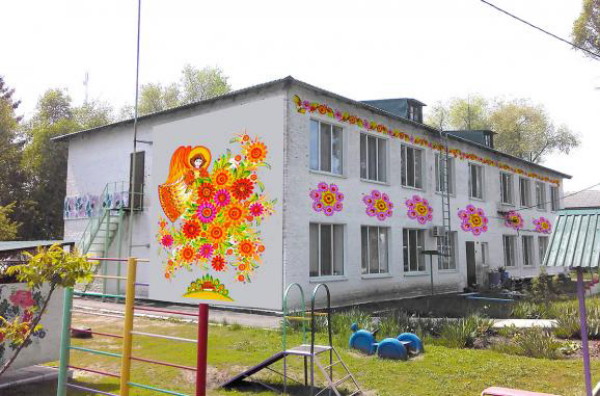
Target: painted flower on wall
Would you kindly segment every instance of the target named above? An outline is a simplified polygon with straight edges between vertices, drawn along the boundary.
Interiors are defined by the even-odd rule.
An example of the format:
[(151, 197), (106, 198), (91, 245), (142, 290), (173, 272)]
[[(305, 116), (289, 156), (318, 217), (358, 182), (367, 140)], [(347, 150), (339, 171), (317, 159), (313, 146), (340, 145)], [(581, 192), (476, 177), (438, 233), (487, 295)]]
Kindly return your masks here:
[(542, 217), (533, 220), (533, 222), (535, 226), (535, 231), (540, 233), (549, 234), (551, 233), (552, 229), (552, 224), (551, 226), (550, 220), (542, 216)]
[(433, 208), (429, 204), (428, 200), (424, 198), (417, 195), (413, 195), (412, 199), (405, 200), (405, 204), (408, 210), (407, 214), (410, 219), (415, 219), (421, 224), (425, 224), (433, 219)]
[(338, 186), (334, 184), (328, 184), (324, 182), (318, 183), (317, 189), (311, 190), (309, 195), (313, 199), (313, 203), (312, 207), (315, 212), (322, 212), (327, 216), (331, 216), (336, 212), (340, 212), (343, 208), (344, 195), (339, 190)]
[(474, 206), (469, 204), (465, 209), (459, 210), (458, 216), (461, 220), (461, 229), (466, 232), (472, 232), (476, 236), (480, 235), (488, 230), (488, 220), (483, 209), (474, 207)]
[(524, 221), (521, 215), (516, 211), (510, 211), (506, 214), (505, 219), (505, 225), (508, 227), (518, 231), (522, 229), (524, 225)]
[(394, 205), (390, 200), (388, 195), (377, 190), (372, 190), (370, 194), (363, 197), (363, 201), (367, 207), (366, 210), (366, 214), (371, 217), (377, 217), (378, 220), (382, 221), (392, 216), (393, 214), (393, 209)]

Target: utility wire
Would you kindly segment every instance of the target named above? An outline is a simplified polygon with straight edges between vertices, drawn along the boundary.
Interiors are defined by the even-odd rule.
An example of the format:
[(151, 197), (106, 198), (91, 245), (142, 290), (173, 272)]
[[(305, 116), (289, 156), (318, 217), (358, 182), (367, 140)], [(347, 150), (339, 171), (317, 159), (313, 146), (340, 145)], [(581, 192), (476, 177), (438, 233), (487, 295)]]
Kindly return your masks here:
[(578, 49), (592, 56), (596, 60), (600, 60), (600, 54), (594, 52), (580, 46), (568, 40), (561, 37), (519, 17), (497, 6), (485, 0), (479, 0), (500, 12), (505, 14), (512, 18), (517, 20), (535, 29), (560, 41)]

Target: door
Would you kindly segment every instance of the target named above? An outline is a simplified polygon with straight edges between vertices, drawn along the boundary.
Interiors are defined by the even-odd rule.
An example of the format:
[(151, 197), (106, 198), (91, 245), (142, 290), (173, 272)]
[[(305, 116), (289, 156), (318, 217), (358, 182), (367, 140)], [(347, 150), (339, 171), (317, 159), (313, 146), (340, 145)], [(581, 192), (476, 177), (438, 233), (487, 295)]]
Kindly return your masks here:
[(469, 287), (474, 285), (477, 283), (476, 270), (476, 259), (475, 246), (475, 242), (466, 242), (466, 251), (467, 273), (467, 284)]
[(130, 189), (129, 194), (130, 206), (132, 202), (134, 210), (142, 210), (143, 208), (144, 180), (145, 152), (139, 150), (138, 152), (130, 154)]

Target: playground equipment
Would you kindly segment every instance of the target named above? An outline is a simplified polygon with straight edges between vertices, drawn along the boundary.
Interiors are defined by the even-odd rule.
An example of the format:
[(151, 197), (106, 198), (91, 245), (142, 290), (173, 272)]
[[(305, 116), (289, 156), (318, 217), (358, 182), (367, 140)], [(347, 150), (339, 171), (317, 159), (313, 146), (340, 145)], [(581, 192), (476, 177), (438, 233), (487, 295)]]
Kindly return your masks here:
[[(127, 276), (99, 275), (93, 275), (97, 279), (118, 279), (126, 282), (126, 295), (73, 291), (72, 287), (64, 290), (63, 321), (61, 339), (60, 358), (57, 396), (66, 396), (68, 388), (91, 393), (112, 396), (128, 396), (131, 388), (138, 388), (152, 391), (158, 394), (165, 394), (179, 396), (190, 396), (185, 394), (151, 385), (138, 383), (131, 380), (131, 362), (134, 361), (191, 371), (196, 373), (196, 383), (195, 396), (205, 396), (206, 360), (206, 343), (199, 340), (206, 340), (207, 308), (205, 304), (200, 304), (198, 313), (160, 309), (155, 307), (135, 306), (135, 287), (148, 285), (136, 282), (137, 263), (147, 263), (148, 260), (132, 258), (126, 259), (104, 258), (91, 258), (88, 260), (103, 263), (118, 263), (127, 262)], [(123, 334), (118, 334), (89, 331), (90, 335), (114, 338), (122, 340), (121, 353), (110, 352), (71, 345), (70, 340), (71, 325), (73, 312), (80, 314), (99, 316), (119, 317), (123, 318)], [(135, 310), (175, 314), (194, 317), (198, 319), (198, 340), (137, 331), (134, 330), (134, 314)], [(133, 336), (148, 337), (178, 342), (197, 344), (197, 363), (195, 367), (135, 356), (132, 352)], [(72, 304), (74, 294), (92, 297), (125, 299), (125, 307), (123, 316), (94, 311), (74, 310)], [(119, 379), (119, 393), (114, 393), (102, 391), (77, 384), (68, 381), (68, 369), (78, 370)], [(78, 351), (121, 360), (120, 370), (118, 374), (95, 369), (70, 365), (70, 351)]]
[[(360, 387), (339, 354), (332, 345), (330, 290), (326, 284), (318, 284), (313, 290), (311, 298), (311, 311), (307, 315), (303, 288), (296, 282), (287, 287), (284, 294), (282, 310), (283, 314), (282, 329), (282, 350), (257, 365), (250, 368), (227, 381), (222, 387), (229, 388), (239, 384), (245, 379), (265, 369), (281, 375), (283, 379), (283, 393), (287, 392), (288, 380), (292, 380), (296, 383), (310, 388), (309, 395), (318, 396), (327, 391), (331, 395), (341, 396), (338, 386), (350, 380), (355, 388), (349, 396), (362, 394)], [(287, 321), (301, 321), (303, 343), (297, 347), (287, 348)], [(304, 382), (298, 381), (288, 374), (287, 359), (292, 357), (302, 357), (304, 366)], [(316, 317), (326, 317), (328, 340), (328, 345), (315, 345)], [(301, 309), (290, 316), (287, 302), (289, 293), (296, 287), (300, 294)], [(326, 291), (327, 301), (326, 312), (315, 312), (315, 299), (318, 292), (322, 287)], [(315, 365), (325, 380), (326, 386), (315, 394)], [(311, 321), (311, 334), (310, 343), (307, 342), (305, 321)], [(283, 372), (276, 371), (270, 366), (283, 359)], [(334, 367), (340, 367), (343, 373), (341, 378), (334, 380)], [(257, 381), (258, 383), (275, 392), (280, 391), (269, 385)], [(321, 361), (324, 355), (328, 361)]]
[(350, 348), (358, 350), (366, 354), (371, 355), (377, 353), (378, 358), (398, 360), (408, 360), (409, 354), (416, 355), (424, 352), (423, 344), (419, 337), (412, 333), (403, 333), (394, 338), (386, 338), (379, 342), (376, 341), (376, 336), (378, 329), (373, 332), (359, 329), (358, 324), (354, 323), (350, 326), (353, 333), (350, 337), (349, 342)]

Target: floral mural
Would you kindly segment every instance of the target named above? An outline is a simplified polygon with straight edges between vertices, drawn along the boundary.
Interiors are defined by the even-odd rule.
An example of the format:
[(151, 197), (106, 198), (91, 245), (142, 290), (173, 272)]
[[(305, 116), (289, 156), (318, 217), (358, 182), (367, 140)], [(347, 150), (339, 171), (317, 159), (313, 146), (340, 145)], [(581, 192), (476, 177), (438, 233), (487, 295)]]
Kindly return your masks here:
[(488, 220), (483, 209), (474, 207), (473, 205), (469, 204), (466, 208), (458, 211), (458, 216), (461, 221), (461, 229), (466, 232), (470, 232), (474, 234), (472, 235), (478, 236), (488, 230)]
[(120, 209), (128, 206), (129, 193), (126, 191), (105, 194), (103, 197), (95, 195), (87, 194), (75, 196), (69, 196), (64, 199), (64, 206), (63, 219), (70, 219), (89, 218), (99, 216), (102, 212), (103, 209)]
[(552, 226), (549, 219), (546, 218), (542, 216), (537, 219), (534, 219), (533, 222), (535, 227), (535, 231), (540, 233), (549, 234), (550, 234), (552, 230)]
[(524, 221), (522, 217), (519, 212), (515, 211), (509, 211), (505, 216), (505, 226), (506, 226), (513, 229), (518, 231), (522, 229), (524, 225)]
[(328, 216), (332, 216), (334, 213), (342, 211), (344, 196), (339, 190), (338, 186), (334, 184), (328, 184), (324, 182), (318, 183), (317, 189), (311, 190), (309, 195), (313, 199), (313, 203), (312, 207), (315, 212), (321, 212)]
[[(445, 146), (440, 143), (433, 143), (424, 138), (414, 136), (398, 129), (393, 129), (385, 125), (372, 120), (360, 118), (359, 116), (337, 109), (334, 109), (325, 104), (301, 99), (298, 95), (294, 95), (294, 101), (298, 112), (303, 114), (308, 113), (316, 113), (336, 120), (345, 123), (393, 137), (424, 147), (440, 152), (445, 150)], [(465, 152), (457, 148), (450, 148), (449, 152), (456, 159), (474, 161), (503, 170), (560, 186), (560, 180), (541, 175), (535, 172), (529, 172), (494, 159), (487, 157), (482, 157), (476, 154)]]
[[(43, 303), (44, 297), (41, 291), (20, 290), (12, 288), (7, 285), (2, 285), (0, 288), (0, 321), (7, 320), (9, 323), (19, 317), (20, 327), (25, 334), (29, 329), (34, 318), (34, 314)], [(7, 357), (7, 350), (14, 351), (19, 347), (13, 344), (7, 344), (4, 341), (5, 335), (0, 331), (0, 364), (3, 364)], [(46, 335), (46, 330), (40, 326), (32, 332), (32, 336), (27, 340), (24, 346), (27, 347), (36, 339), (43, 339)]]
[(230, 143), (239, 143), (241, 151), (237, 155), (228, 150), (213, 161), (211, 171), (211, 152), (204, 146), (181, 146), (173, 153), (167, 181), (159, 187), (159, 199), (166, 218), (159, 218), (159, 230), (156, 237), (167, 257), (163, 275), (168, 279), (174, 278), (177, 271), (183, 269), (190, 271), (197, 269), (203, 272), (202, 276), (191, 282), (184, 297), (226, 301), (234, 301), (222, 277), (227, 273), (233, 281), (243, 284), (250, 282), (256, 270), (261, 264), (265, 247), (258, 229), (262, 221), (273, 213), (276, 200), (269, 200), (265, 192), (265, 188), (257, 172), (262, 168), (270, 168), (266, 161), (268, 147), (256, 137), (252, 138), (245, 133), (233, 138)]
[(414, 195), (411, 199), (407, 199), (405, 202), (407, 209), (407, 214), (410, 219), (415, 219), (421, 224), (425, 224), (433, 220), (433, 208), (429, 204), (428, 200), (424, 198), (417, 195)]
[(388, 195), (377, 190), (372, 190), (370, 194), (363, 197), (363, 201), (366, 206), (366, 214), (371, 217), (375, 217), (379, 220), (382, 221), (392, 216), (393, 212), (394, 205), (390, 200)]

